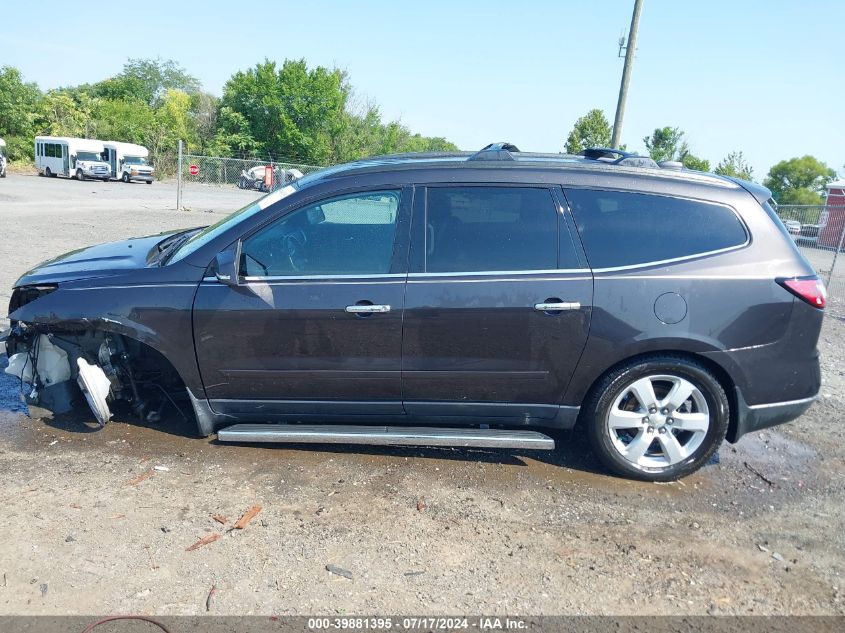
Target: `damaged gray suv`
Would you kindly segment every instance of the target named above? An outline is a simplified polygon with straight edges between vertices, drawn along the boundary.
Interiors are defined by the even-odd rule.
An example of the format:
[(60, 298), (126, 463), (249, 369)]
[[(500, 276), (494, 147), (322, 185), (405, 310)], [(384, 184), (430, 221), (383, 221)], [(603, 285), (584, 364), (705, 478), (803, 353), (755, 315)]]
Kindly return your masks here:
[(554, 448), (548, 429), (586, 433), (597, 456), (615, 473), (652, 481), (672, 480), (697, 470), (726, 439), (795, 419), (810, 406), (821, 388), (817, 346), (826, 291), (775, 214), (769, 191), (753, 183), (666, 166), (616, 150), (592, 149), (580, 157), (523, 153), (509, 144), (493, 144), (476, 153), (427, 154), (380, 157), (326, 169), (300, 179), (208, 227), (90, 247), (41, 264), (17, 280), (9, 308), (10, 330), (5, 334), (10, 372), (20, 377), (29, 401), (61, 413), (86, 400), (100, 425), (121, 405), (154, 423), (167, 403), (190, 402), (201, 437), (217, 432), (219, 441)]

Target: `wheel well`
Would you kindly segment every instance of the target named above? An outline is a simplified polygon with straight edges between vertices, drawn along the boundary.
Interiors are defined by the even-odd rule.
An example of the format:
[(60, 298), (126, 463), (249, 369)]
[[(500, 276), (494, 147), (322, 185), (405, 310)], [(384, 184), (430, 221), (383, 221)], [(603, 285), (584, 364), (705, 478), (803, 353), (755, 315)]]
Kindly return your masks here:
[[(666, 349), (668, 350), (652, 351), (628, 357), (619, 361), (600, 374), (592, 383), (586, 393), (583, 402), (589, 400), (597, 387), (606, 376), (620, 367), (628, 364), (637, 363), (652, 358), (669, 355), (688, 359), (703, 366), (712, 373), (723, 389), (728, 399), (729, 407), (729, 425), (727, 434), (729, 438), (734, 436), (738, 421), (738, 407), (735, 383), (725, 369), (712, 360), (704, 356), (690, 352)], [(580, 428), (583, 423), (584, 408), (582, 407), (577, 423)]]

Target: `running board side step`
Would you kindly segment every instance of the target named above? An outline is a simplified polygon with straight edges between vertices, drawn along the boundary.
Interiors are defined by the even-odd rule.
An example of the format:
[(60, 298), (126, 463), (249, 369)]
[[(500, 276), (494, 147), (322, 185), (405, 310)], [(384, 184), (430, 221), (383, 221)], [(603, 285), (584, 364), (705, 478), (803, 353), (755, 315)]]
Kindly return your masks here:
[(554, 439), (536, 431), (465, 428), (448, 428), (381, 426), (313, 425), (297, 424), (237, 424), (219, 430), (217, 436), (220, 442), (302, 443), (386, 445), (391, 446), (436, 446), (490, 448), (515, 448), (541, 450), (553, 450), (555, 446)]

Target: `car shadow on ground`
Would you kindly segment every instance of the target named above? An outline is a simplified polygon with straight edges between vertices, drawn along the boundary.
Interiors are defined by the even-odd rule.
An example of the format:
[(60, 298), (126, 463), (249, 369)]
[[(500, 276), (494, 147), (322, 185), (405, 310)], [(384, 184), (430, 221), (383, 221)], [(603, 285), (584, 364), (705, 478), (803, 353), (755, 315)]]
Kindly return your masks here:
[[(591, 450), (582, 428), (566, 431), (547, 429), (536, 429), (555, 440), (555, 449), (550, 451), (448, 447), (357, 445), (323, 443), (255, 443), (221, 442), (214, 437), (198, 438), (196, 423), (189, 403), (178, 400), (162, 408), (160, 420), (148, 420), (135, 415), (127, 405), (115, 409), (112, 424), (120, 424), (128, 430), (132, 428), (146, 429), (185, 440), (195, 441), (219, 449), (243, 447), (267, 452), (285, 450), (338, 455), (353, 455), (407, 457), (430, 460), (440, 460), (521, 466), (527, 466), (529, 461), (541, 463), (593, 475), (612, 476), (601, 465)], [(103, 430), (92, 418), (84, 401), (66, 414), (52, 414), (34, 407), (27, 408), (20, 395), (19, 379), (3, 374), (5, 356), (0, 354), (0, 411), (37, 418), (47, 427), (69, 434), (94, 434)], [(720, 462), (717, 452), (707, 465)], [(384, 421), (374, 421), (374, 425), (385, 425)]]

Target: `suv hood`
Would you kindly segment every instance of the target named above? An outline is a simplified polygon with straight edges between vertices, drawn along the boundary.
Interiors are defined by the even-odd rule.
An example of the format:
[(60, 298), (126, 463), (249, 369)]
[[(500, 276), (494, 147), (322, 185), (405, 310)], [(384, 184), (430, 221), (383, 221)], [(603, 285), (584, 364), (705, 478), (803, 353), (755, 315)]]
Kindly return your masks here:
[(155, 246), (169, 236), (180, 231), (174, 231), (156, 235), (102, 244), (75, 250), (39, 264), (27, 272), (15, 283), (15, 287), (26, 285), (56, 283), (77, 280), (106, 277), (120, 274), (130, 270), (148, 267), (147, 256)]

